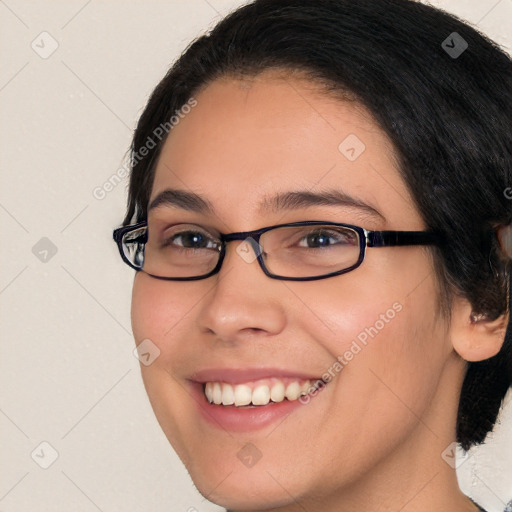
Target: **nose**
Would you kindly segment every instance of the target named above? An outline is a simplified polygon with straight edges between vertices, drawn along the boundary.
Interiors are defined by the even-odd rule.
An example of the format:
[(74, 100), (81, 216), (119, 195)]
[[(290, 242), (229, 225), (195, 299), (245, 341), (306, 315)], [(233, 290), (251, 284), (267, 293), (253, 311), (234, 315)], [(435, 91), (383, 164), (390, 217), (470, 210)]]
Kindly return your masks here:
[(207, 280), (213, 288), (204, 298), (198, 311), (198, 321), (203, 332), (211, 332), (221, 339), (232, 342), (256, 334), (262, 336), (279, 334), (285, 326), (285, 314), (282, 297), (285, 291), (281, 281), (272, 279), (265, 275), (256, 258), (257, 244), (252, 245), (245, 241), (234, 240), (227, 243), (225, 257), (220, 271)]

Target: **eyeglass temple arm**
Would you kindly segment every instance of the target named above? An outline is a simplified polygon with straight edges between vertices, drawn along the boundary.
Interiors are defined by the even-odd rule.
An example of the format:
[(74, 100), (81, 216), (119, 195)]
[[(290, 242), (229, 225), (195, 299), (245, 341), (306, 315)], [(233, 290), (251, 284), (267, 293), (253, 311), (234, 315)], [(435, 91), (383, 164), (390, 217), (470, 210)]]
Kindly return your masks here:
[(366, 233), (367, 246), (370, 247), (396, 246), (419, 245), (439, 244), (442, 240), (439, 234), (428, 231), (370, 231)]

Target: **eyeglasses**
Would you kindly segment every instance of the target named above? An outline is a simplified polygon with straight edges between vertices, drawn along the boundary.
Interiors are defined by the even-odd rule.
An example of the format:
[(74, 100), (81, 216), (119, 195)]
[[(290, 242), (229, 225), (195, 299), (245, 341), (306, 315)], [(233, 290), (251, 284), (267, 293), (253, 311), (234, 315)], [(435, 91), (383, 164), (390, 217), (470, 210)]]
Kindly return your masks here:
[(439, 244), (442, 240), (440, 234), (429, 231), (369, 231), (356, 225), (319, 221), (306, 221), (275, 225), (251, 231), (224, 234), (196, 224), (179, 223), (160, 230), (148, 230), (147, 221), (115, 229), (112, 235), (117, 244), (123, 261), (136, 270), (142, 271), (155, 278), (178, 281), (205, 279), (219, 272), (226, 253), (226, 243), (235, 240), (245, 240), (236, 250), (247, 263), (257, 260), (262, 270), (268, 277), (281, 280), (304, 281), (322, 279), (346, 273), (359, 267), (363, 261), (367, 247), (383, 247)]

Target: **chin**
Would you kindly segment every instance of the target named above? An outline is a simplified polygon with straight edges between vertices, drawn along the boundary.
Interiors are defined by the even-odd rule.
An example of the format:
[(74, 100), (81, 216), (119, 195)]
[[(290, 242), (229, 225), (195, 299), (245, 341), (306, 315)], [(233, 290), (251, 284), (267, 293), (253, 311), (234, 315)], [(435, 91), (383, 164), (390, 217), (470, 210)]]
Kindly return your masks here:
[(273, 509), (296, 503), (297, 495), (293, 489), (288, 490), (286, 486), (278, 482), (262, 469), (251, 477), (246, 470), (235, 471), (227, 476), (224, 481), (220, 481), (218, 476), (214, 483), (210, 478), (200, 479), (193, 478), (194, 484), (203, 497), (210, 501), (231, 511), (241, 510), (245, 511)]

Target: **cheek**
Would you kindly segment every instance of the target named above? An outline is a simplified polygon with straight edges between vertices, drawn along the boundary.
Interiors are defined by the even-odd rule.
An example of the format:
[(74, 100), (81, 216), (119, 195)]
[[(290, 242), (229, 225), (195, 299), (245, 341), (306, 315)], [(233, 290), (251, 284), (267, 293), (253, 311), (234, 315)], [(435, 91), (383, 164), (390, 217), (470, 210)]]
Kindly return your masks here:
[(433, 397), (449, 351), (444, 322), (436, 316), (437, 304), (437, 293), (433, 279), (428, 279), (415, 288), (417, 283), (408, 277), (379, 285), (377, 280), (353, 279), (347, 275), (312, 286), (293, 289), (293, 296), (299, 296), (303, 305), (295, 311), (294, 323), (300, 324), (299, 331), (308, 333), (329, 353), (332, 364), (324, 369), (324, 378), (333, 384), (334, 402), (343, 406), (332, 410), (340, 429), (347, 428), (347, 435), (355, 430), (364, 431), (368, 439), (399, 438), (401, 428), (405, 432), (428, 407)]
[[(132, 293), (131, 315), (132, 327), (136, 343), (140, 343), (144, 339), (149, 338), (158, 346), (164, 357), (173, 350), (172, 340), (176, 338), (173, 333), (179, 331), (188, 312), (192, 310), (194, 303), (190, 293), (182, 286), (186, 285), (155, 279), (142, 273), (138, 273), (135, 278)], [(162, 340), (166, 340), (165, 345)]]
[(132, 304), (131, 311), (132, 327), (136, 344), (148, 339), (158, 348), (160, 354), (148, 365), (140, 364), (143, 383), (156, 418), (169, 441), (184, 462), (189, 464), (187, 446), (195, 440), (189, 439), (188, 429), (181, 425), (186, 417), (179, 414), (181, 407), (191, 401), (188, 395), (172, 374), (172, 369), (181, 355), (183, 345), (178, 341), (184, 339), (183, 332), (187, 325), (186, 316), (194, 312), (193, 308), (199, 297), (191, 297), (184, 287), (190, 285), (156, 279), (139, 272), (135, 278), (132, 293)]
[[(445, 323), (437, 314), (439, 293), (436, 287), (430, 262), (426, 259), (393, 253), (372, 253), (365, 262), (365, 268), (327, 280), (312, 282), (292, 290), (295, 297), (299, 297), (301, 303), (292, 322), (300, 324), (303, 332), (316, 333), (333, 356), (346, 355), (347, 360), (359, 359), (363, 361), (372, 358), (375, 363), (399, 365), (400, 370), (408, 373), (411, 364), (438, 365), (447, 354)], [(425, 362), (425, 353), (431, 356)]]

